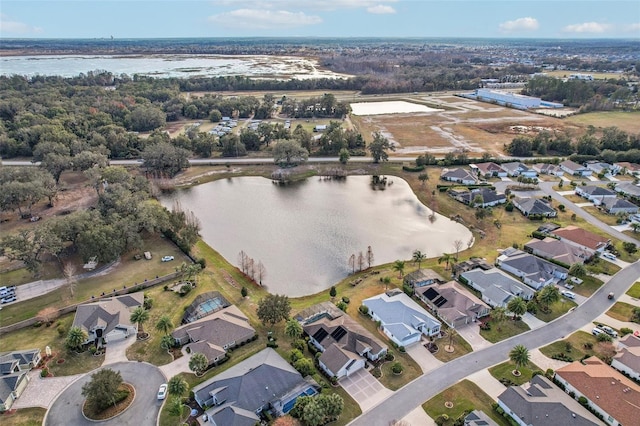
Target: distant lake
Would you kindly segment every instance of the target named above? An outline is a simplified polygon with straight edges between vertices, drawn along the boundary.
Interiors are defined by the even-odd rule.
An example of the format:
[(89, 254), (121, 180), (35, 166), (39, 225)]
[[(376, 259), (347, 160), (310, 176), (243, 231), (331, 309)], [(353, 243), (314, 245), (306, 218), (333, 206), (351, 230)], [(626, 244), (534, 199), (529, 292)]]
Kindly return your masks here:
[(32, 56), (12, 56), (0, 57), (0, 74), (5, 75), (22, 75), (26, 76), (45, 75), (56, 75), (64, 77), (72, 77), (95, 70), (106, 70), (116, 75), (125, 74), (132, 76), (136, 74), (157, 77), (177, 77), (181, 78), (198, 77), (231, 76), (239, 75), (251, 77), (282, 79), (340, 78), (348, 76), (321, 69), (315, 60), (306, 58), (287, 56), (244, 55), (240, 56), (212, 55), (160, 54), (156, 55), (54, 55)]
[[(406, 181), (396, 177), (389, 178), (393, 183), (384, 190), (372, 190), (370, 176), (350, 176), (345, 180), (326, 180), (311, 178), (291, 185), (279, 185), (261, 177), (242, 177), (220, 180), (177, 191), (161, 197), (161, 203), (170, 209), (176, 200), (186, 209), (193, 211), (201, 221), (203, 240), (220, 253), (232, 264), (238, 266), (238, 254), (243, 251), (257, 262), (262, 261), (268, 273), (263, 283), (271, 293), (285, 294), (294, 297), (317, 293), (345, 278), (352, 271), (348, 261), (351, 254), (366, 253), (368, 245), (372, 247), (375, 265), (411, 258), (413, 250), (420, 249), (429, 257), (439, 256), (445, 252), (454, 252), (453, 244), (455, 240), (462, 240), (465, 248), (473, 234), (463, 225), (437, 214), (433, 223), (428, 219), (432, 211), (418, 200)], [(414, 266), (407, 262), (405, 272), (413, 270)]]

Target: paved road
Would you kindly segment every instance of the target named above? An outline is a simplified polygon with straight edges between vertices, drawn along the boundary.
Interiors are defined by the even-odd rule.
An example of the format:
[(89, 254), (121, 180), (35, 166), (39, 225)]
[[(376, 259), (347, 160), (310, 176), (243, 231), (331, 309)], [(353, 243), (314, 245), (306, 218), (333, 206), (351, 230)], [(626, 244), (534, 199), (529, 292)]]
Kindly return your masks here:
[[(135, 400), (127, 410), (119, 416), (109, 421), (100, 422), (101, 425), (120, 425), (155, 426), (158, 415), (162, 404), (156, 398), (159, 385), (167, 381), (158, 368), (150, 364), (138, 362), (125, 362), (110, 365), (107, 367), (120, 372), (124, 381), (133, 385), (136, 391)], [(55, 400), (44, 421), (45, 426), (71, 425), (78, 426), (94, 426), (95, 422), (87, 421), (80, 411), (85, 398), (81, 394), (81, 387), (90, 380), (92, 374), (88, 374), (72, 384)]]
[(464, 378), (478, 371), (492, 366), (507, 359), (509, 350), (517, 344), (522, 344), (531, 349), (541, 347), (566, 336), (587, 324), (607, 310), (613, 303), (605, 297), (609, 291), (621, 296), (640, 276), (640, 260), (619, 272), (605, 284), (589, 299), (573, 311), (543, 327), (522, 334), (493, 345), (485, 349), (471, 353), (447, 363), (445, 368), (439, 368), (421, 376), (396, 392), (384, 401), (351, 422), (350, 425), (387, 426), (391, 420), (401, 419), (418, 406)]
[(599, 228), (608, 234), (613, 236), (618, 239), (626, 242), (630, 242), (636, 244), (640, 244), (640, 241), (637, 240), (619, 231), (599, 220), (558, 193), (552, 188), (557, 182), (540, 182), (539, 185), (540, 189), (545, 193), (561, 203), (591, 224)]

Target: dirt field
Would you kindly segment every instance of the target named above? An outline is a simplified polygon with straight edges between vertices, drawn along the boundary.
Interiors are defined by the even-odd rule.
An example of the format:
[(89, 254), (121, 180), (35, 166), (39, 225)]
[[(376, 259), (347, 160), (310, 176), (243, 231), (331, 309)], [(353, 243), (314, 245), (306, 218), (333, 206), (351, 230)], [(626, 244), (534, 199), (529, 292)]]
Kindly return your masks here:
[(629, 75), (618, 73), (594, 72), (577, 71), (563, 70), (558, 70), (554, 71), (545, 71), (544, 73), (549, 76), (560, 78), (568, 78), (572, 74), (585, 74), (593, 76), (594, 79), (618, 79), (624, 77), (629, 79)]

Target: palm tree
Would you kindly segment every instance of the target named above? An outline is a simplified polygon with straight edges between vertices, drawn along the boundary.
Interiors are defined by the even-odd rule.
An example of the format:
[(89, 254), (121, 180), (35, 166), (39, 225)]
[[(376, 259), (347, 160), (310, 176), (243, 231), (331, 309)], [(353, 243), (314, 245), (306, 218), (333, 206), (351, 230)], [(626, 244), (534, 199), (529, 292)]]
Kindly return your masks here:
[(143, 323), (149, 320), (149, 313), (143, 306), (139, 306), (131, 313), (130, 320), (133, 324), (134, 323), (138, 324), (138, 334), (144, 334)]
[(297, 339), (302, 335), (302, 331), (303, 331), (302, 327), (298, 321), (294, 319), (290, 319), (286, 322), (285, 327), (285, 334), (293, 340)]
[(184, 415), (185, 411), (185, 406), (182, 401), (181, 397), (174, 397), (170, 402), (168, 408), (169, 413), (173, 416), (178, 417), (178, 423), (182, 425), (182, 419)]
[(76, 326), (77, 327), (71, 327), (69, 331), (65, 342), (68, 347), (72, 349), (79, 349), (86, 340), (87, 339), (87, 335), (81, 328)]
[(516, 365), (516, 373), (520, 374), (519, 368), (525, 367), (529, 363), (530, 355), (527, 348), (523, 345), (517, 345), (510, 351), (509, 356), (510, 360)]
[(498, 326), (498, 331), (501, 331), (500, 324), (506, 320), (507, 316), (505, 308), (501, 307), (497, 307), (492, 310), (491, 314), (491, 318)]
[(402, 278), (403, 276), (405, 264), (405, 262), (400, 260), (396, 260), (393, 266), (393, 269), (399, 273), (399, 278)]
[(160, 347), (166, 350), (169, 351), (169, 349), (173, 348), (175, 344), (175, 340), (171, 335), (167, 334), (163, 336), (162, 336), (160, 345), (162, 346)]
[(201, 375), (208, 368), (209, 363), (205, 355), (202, 353), (197, 352), (197, 353), (192, 354), (188, 364), (190, 369), (197, 375)]
[(448, 270), (449, 268), (450, 262), (454, 259), (453, 255), (447, 253), (443, 253), (441, 257), (439, 258), (438, 259), (438, 264), (443, 263), (441, 262), (446, 262), (446, 266), (445, 270)]
[(550, 285), (545, 287), (537, 293), (537, 299), (539, 303), (543, 308), (543, 310), (548, 311), (550, 305), (556, 302), (560, 299), (560, 295), (559, 290), (554, 286)]
[(168, 335), (170, 330), (173, 329), (174, 326), (172, 322), (170, 317), (167, 315), (163, 315), (158, 321), (156, 324), (155, 328), (159, 331), (166, 335)]
[(418, 270), (420, 270), (421, 264), (421, 262), (425, 260), (427, 258), (425, 253), (423, 253), (419, 250), (415, 250), (413, 253), (413, 259), (414, 263), (418, 262)]
[(188, 390), (189, 386), (187, 382), (183, 378), (179, 376), (173, 376), (168, 382), (168, 390), (169, 394), (179, 397), (182, 397)]
[(513, 313), (513, 319), (515, 320), (516, 318), (525, 314), (527, 310), (526, 303), (521, 297), (515, 297), (508, 302), (507, 307), (508, 310)]

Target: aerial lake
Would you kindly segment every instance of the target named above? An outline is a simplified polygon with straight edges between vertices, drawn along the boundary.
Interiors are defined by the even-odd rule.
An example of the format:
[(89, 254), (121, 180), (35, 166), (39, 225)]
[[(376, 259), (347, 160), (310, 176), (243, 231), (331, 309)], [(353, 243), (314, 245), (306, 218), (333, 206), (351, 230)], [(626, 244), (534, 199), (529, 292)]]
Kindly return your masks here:
[[(433, 212), (419, 201), (405, 180), (389, 176), (386, 189), (372, 189), (370, 176), (350, 176), (341, 180), (329, 180), (318, 177), (287, 185), (281, 185), (261, 177), (239, 177), (220, 180), (176, 191), (161, 197), (161, 203), (170, 209), (178, 200), (184, 210), (192, 210), (202, 223), (201, 234), (205, 242), (222, 254), (232, 264), (238, 266), (238, 255), (242, 250), (256, 262), (261, 261), (266, 268), (266, 277), (262, 283), (272, 293), (284, 294), (294, 297), (317, 293), (340, 281), (353, 271), (348, 261), (352, 254), (367, 253), (368, 246), (372, 247), (375, 265), (411, 258), (413, 250), (419, 249), (429, 257), (455, 252), (454, 241), (461, 240), (465, 249), (472, 236), (471, 232), (462, 225), (436, 213), (430, 218)], [(413, 270), (414, 266), (407, 262), (405, 272)]]
[(307, 58), (288, 56), (240, 55), (195, 55), (173, 54), (158, 54), (154, 55), (53, 55), (31, 56), (8, 56), (0, 57), (0, 74), (32, 76), (39, 75), (56, 75), (64, 77), (73, 77), (90, 71), (105, 70), (117, 75), (124, 74), (131, 76), (135, 74), (157, 77), (210, 77), (239, 75), (267, 79), (302, 79), (350, 77), (320, 68), (316, 60)]

